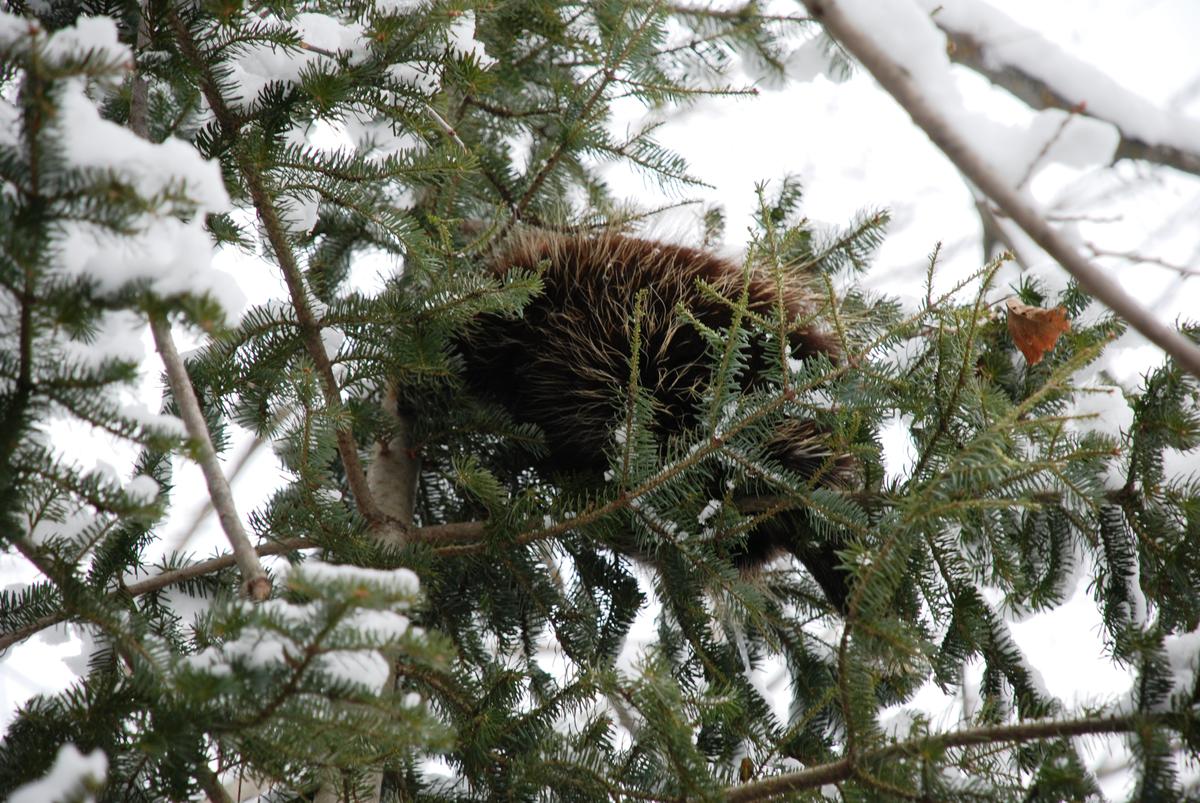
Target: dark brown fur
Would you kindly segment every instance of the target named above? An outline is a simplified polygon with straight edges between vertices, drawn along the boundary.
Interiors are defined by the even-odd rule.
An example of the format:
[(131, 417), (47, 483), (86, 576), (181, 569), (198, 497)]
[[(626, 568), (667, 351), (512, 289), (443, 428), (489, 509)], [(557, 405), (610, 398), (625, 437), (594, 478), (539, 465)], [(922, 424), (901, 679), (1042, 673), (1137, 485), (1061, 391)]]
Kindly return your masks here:
[[(676, 311), (681, 304), (701, 323), (717, 331), (732, 324), (731, 305), (705, 295), (699, 288), (701, 281), (729, 300), (738, 299), (746, 276), (741, 265), (703, 250), (613, 234), (581, 236), (531, 232), (518, 235), (489, 261), (498, 276), (515, 269), (540, 272), (545, 290), (526, 307), (522, 318), (482, 317), (462, 343), (468, 385), (477, 393), (502, 405), (517, 421), (539, 425), (545, 434), (548, 454), (538, 467), (545, 472), (602, 472), (608, 465), (606, 453), (626, 401), (635, 306), (640, 292), (646, 292), (640, 323), (642, 340), (639, 383), (652, 396), (660, 435), (680, 432), (696, 423), (701, 395), (711, 377), (712, 358), (702, 334)], [(837, 605), (844, 600), (845, 584), (829, 545), (812, 543), (806, 522), (774, 520), (750, 535), (738, 563), (756, 567), (785, 547), (807, 563), (818, 559), (826, 565), (808, 567)], [(805, 476), (811, 476), (829, 455), (820, 432), (811, 421), (787, 421), (768, 445), (772, 457)], [(770, 276), (754, 272), (749, 280), (749, 309), (774, 320), (781, 295), (787, 318), (794, 323), (811, 314), (809, 296), (800, 281), (790, 280), (779, 290)], [(805, 359), (821, 352), (836, 358), (835, 340), (815, 327), (807, 324), (788, 335), (794, 356)], [(752, 345), (744, 385), (753, 385), (764, 370), (762, 347)]]

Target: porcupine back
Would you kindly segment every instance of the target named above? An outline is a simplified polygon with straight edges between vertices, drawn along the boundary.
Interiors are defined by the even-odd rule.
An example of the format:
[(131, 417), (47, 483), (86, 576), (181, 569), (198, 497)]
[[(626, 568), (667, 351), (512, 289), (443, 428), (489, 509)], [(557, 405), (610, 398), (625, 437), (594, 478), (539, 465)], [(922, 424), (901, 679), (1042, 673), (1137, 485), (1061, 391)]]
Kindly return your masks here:
[[(489, 260), (497, 276), (515, 269), (541, 272), (544, 288), (525, 308), (522, 317), (482, 316), (461, 344), (468, 386), (476, 393), (503, 406), (519, 422), (536, 424), (545, 434), (548, 453), (537, 467), (544, 472), (601, 472), (609, 465), (605, 454), (626, 402), (635, 308), (639, 293), (646, 291), (641, 314), (640, 386), (654, 399), (655, 425), (660, 435), (676, 434), (696, 425), (703, 391), (711, 379), (713, 358), (701, 333), (676, 311), (681, 304), (701, 323), (718, 331), (732, 324), (731, 306), (700, 291), (701, 281), (728, 300), (739, 299), (745, 279), (742, 265), (700, 249), (607, 233), (589, 236), (529, 231), (516, 235)], [(811, 527), (786, 516), (766, 523), (750, 534), (738, 562), (750, 568), (760, 565), (785, 548), (799, 556), (837, 605), (844, 599), (845, 584), (830, 546), (811, 542)], [(791, 420), (782, 423), (768, 445), (769, 454), (802, 476), (811, 476), (830, 454), (819, 429), (811, 421)], [(780, 298), (789, 321), (804, 317), (810, 312), (809, 296), (800, 282), (784, 283), (781, 294), (771, 276), (756, 272), (749, 279), (749, 310), (774, 319)], [(804, 359), (820, 353), (836, 358), (837, 342), (814, 326), (804, 326), (789, 335), (793, 356)], [(743, 384), (750, 387), (763, 374), (768, 356), (756, 343), (750, 349)]]

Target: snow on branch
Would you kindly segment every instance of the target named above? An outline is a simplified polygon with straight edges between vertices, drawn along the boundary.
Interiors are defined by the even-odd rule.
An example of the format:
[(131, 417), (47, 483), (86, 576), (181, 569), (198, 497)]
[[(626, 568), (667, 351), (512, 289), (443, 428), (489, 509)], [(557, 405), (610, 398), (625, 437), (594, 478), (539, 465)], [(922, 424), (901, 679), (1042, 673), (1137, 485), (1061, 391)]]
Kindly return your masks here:
[(1019, 192), (1010, 170), (998, 169), (994, 157), (1003, 151), (987, 145), (1000, 143), (996, 124), (966, 111), (952, 79), (942, 36), (926, 13), (913, 2), (902, 0), (881, 3), (873, 0), (803, 0), (807, 9), (846, 50), (861, 63), (960, 171), (970, 181), (1078, 281), (1079, 285), (1195, 376), (1200, 376), (1200, 349), (1185, 336), (1162, 322), (1125, 292), (1120, 286), (1082, 255), (1070, 238), (1050, 225), (1026, 194)]
[(1114, 125), (1121, 136), (1113, 158), (1146, 160), (1200, 176), (1200, 120), (1173, 114), (1158, 107), (1123, 86), (1092, 65), (1070, 55), (1034, 31), (1024, 27), (980, 0), (958, 0), (944, 5), (936, 0), (917, 0), (947, 37), (949, 59), (985, 76), (993, 84), (1003, 88), (1034, 109), (1059, 109), (1085, 115)]

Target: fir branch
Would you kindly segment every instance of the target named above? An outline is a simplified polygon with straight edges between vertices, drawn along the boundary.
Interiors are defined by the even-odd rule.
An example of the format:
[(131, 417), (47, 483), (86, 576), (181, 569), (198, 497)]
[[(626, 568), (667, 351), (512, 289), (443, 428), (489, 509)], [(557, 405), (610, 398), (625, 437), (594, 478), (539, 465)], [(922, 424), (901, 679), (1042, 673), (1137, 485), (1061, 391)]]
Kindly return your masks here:
[[(125, 597), (132, 598), (159, 591), (167, 587), (219, 572), (237, 565), (237, 558), (232, 554), (229, 553), (188, 566), (164, 572), (142, 581), (126, 585), (119, 590), (108, 595), (110, 601)], [(28, 625), (0, 635), (0, 652), (43, 630), (69, 620), (72, 616), (68, 610), (61, 610), (54, 614), (43, 616)], [(302, 537), (281, 542), (262, 545), (254, 549), (258, 557), (284, 554), (300, 549), (314, 548), (319, 545)]]
[[(217, 573), (238, 565), (237, 557), (230, 552), (198, 563), (160, 573), (144, 580), (126, 585), (109, 595), (110, 599), (123, 597), (134, 598), (159, 591), (170, 586), (186, 582)], [(405, 542), (426, 544), (450, 549), (457, 544), (470, 544), (479, 546), (478, 540), (485, 531), (485, 522), (470, 521), (428, 526), (414, 529), (407, 534)], [(70, 620), (70, 614), (65, 610), (55, 614), (44, 616), (25, 626), (0, 635), (0, 653), (40, 631)], [(309, 539), (299, 537), (265, 544), (254, 548), (256, 555), (262, 557), (286, 554), (297, 550), (319, 548), (320, 544)]]
[(966, 729), (907, 740), (880, 748), (863, 751), (854, 759), (847, 757), (803, 770), (729, 788), (725, 799), (731, 803), (746, 803), (846, 781), (857, 775), (862, 765), (938, 753), (948, 749), (1024, 742), (1092, 735), (1130, 733), (1146, 726), (1178, 726), (1178, 719), (1172, 714), (1150, 714), (1064, 720), (1046, 720)]
[[(962, 348), (963, 356), (954, 385), (950, 393), (948, 402), (943, 406), (937, 401), (943, 395), (940, 386), (934, 400), (940, 412), (934, 431), (927, 441), (923, 450), (909, 474), (914, 478), (918, 478), (932, 456), (939, 441), (946, 433), (950, 422), (955, 418), (959, 397), (964, 386), (972, 376), (972, 368), (970, 362), (980, 319), (985, 310), (984, 295), (996, 272), (1006, 260), (1005, 255), (1001, 255), (986, 267), (984, 277), (970, 314), (966, 341)], [(939, 349), (937, 375), (941, 375), (943, 362)], [(942, 327), (939, 326), (938, 342), (941, 342)]]
[(838, 3), (828, 0), (803, 0), (809, 11), (843, 47), (861, 62), (963, 174), (968, 178), (1068, 272), (1083, 289), (1109, 307), (1132, 327), (1170, 355), (1195, 376), (1200, 377), (1200, 349), (1187, 337), (1163, 323), (1131, 297), (1112, 279), (1079, 253), (1067, 237), (1051, 226), (1033, 206), (1018, 194), (950, 123), (923, 92), (911, 73), (898, 63), (848, 16)]
[(748, 2), (729, 8), (715, 8), (705, 5), (694, 5), (671, 3), (664, 6), (665, 10), (676, 15), (719, 20), (732, 23), (745, 23), (753, 21), (781, 22), (790, 23), (811, 22), (811, 17), (783, 14), (772, 14), (761, 11), (759, 2)]
[(622, 458), (621, 485), (627, 485), (635, 441), (633, 430), (635, 423), (638, 401), (640, 394), (640, 375), (642, 358), (641, 329), (647, 293), (641, 289), (636, 296), (633, 318), (633, 328), (630, 339), (630, 369), (627, 387), (626, 412), (624, 425), (625, 441)]
[[(324, 402), (331, 412), (343, 409), (339, 386), (321, 336), (321, 325), (311, 308), (308, 292), (295, 254), (289, 241), (274, 200), (258, 167), (242, 147), (235, 145), (234, 150), (239, 168), (287, 286), (304, 346), (317, 371)], [(220, 92), (215, 76), (200, 51), (189, 29), (173, 8), (169, 13), (169, 21), (184, 57), (199, 75), (201, 87), (223, 135), (233, 141), (238, 137), (238, 124)], [(371, 494), (354, 435), (348, 422), (340, 421), (335, 431), (338, 452), (344, 468), (347, 481), (359, 512), (373, 531), (395, 526), (379, 509)]]
[(593, 111), (602, 99), (607, 88), (617, 77), (617, 69), (629, 56), (640, 41), (656, 12), (652, 11), (646, 13), (637, 28), (633, 30), (624, 49), (614, 57), (607, 59), (599, 72), (600, 81), (571, 121), (551, 153), (536, 172), (526, 190), (517, 201), (506, 231), (515, 223), (521, 221), (528, 205), (534, 200), (542, 185), (566, 153), (568, 146), (573, 140), (580, 127), (590, 124)]

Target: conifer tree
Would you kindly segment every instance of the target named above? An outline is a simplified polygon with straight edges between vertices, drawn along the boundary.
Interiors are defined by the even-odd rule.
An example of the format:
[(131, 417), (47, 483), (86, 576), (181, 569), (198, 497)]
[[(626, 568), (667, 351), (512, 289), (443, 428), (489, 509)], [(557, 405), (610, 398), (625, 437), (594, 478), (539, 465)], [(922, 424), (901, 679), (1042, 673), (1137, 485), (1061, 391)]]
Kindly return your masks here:
[[(742, 92), (723, 77), (733, 53), (778, 74), (787, 36), (820, 34), (806, 19), (765, 15), (755, 2), (720, 12), (659, 3), (424, 0), (242, 3), (13, 2), (0, 18), (0, 544), (36, 569), (36, 581), (0, 592), (0, 648), (68, 624), (89, 651), (86, 672), (64, 693), (37, 696), (20, 709), (0, 744), (0, 793), (37, 799), (228, 800), (672, 799), (821, 799), (833, 786), (844, 800), (1060, 800), (1096, 794), (1078, 737), (1118, 734), (1133, 747), (1139, 800), (1180, 799), (1179, 761), (1197, 752), (1199, 686), (1187, 635), (1200, 626), (1200, 486), (1167, 474), (1163, 456), (1200, 445), (1196, 379), (1169, 362), (1152, 369), (1130, 398), (1134, 423), (1120, 439), (1099, 434), (1069, 414), (1079, 375), (1124, 328), (1113, 316), (1085, 322), (1086, 294), (996, 283), (1000, 258), (946, 293), (934, 293), (937, 253), (930, 258), (925, 303), (915, 310), (859, 289), (888, 217), (867, 211), (837, 232), (819, 231), (802, 216), (800, 185), (785, 176), (763, 185), (746, 269), (806, 277), (819, 291), (815, 318), (839, 340), (840, 359), (788, 360), (784, 334), (798, 323), (730, 298), (731, 326), (706, 332), (712, 371), (695, 428), (662, 438), (638, 377), (636, 336), (608, 483), (584, 486), (524, 471), (546, 435), (466, 391), (458, 343), (480, 315), (516, 316), (542, 289), (537, 272), (493, 276), (484, 257), (516, 230), (632, 230), (655, 210), (623, 207), (605, 187), (603, 163), (625, 161), (663, 185), (686, 188), (702, 181), (647, 128), (619, 138), (608, 126), (615, 104), (630, 99), (667, 113), (708, 94)], [(1006, 615), (1056, 608), (1077, 573), (1087, 571), (1113, 658), (1137, 677), (1130, 700), (1079, 710), (1050, 696), (1008, 632)], [(756, 524), (802, 510), (816, 537), (836, 539), (852, 591), (843, 611), (790, 559), (740, 573), (728, 555)], [(175, 493), (172, 456), (200, 461), (231, 550), (210, 559), (166, 550), (161, 537)], [(811, 418), (857, 469), (852, 487), (835, 487), (781, 468), (763, 446), (782, 420)], [(287, 476), (260, 509), (234, 510), (215, 455), (228, 451), (237, 426), (271, 443)], [(974, 661), (983, 665), (980, 705), (955, 726), (884, 727), (883, 715), (928, 682), (955, 691)], [(57, 420), (80, 422), (139, 447), (131, 477), (75, 466), (47, 433)], [(208, 265), (216, 249), (240, 249), (277, 275), (286, 298), (240, 312)], [(995, 303), (1014, 292), (1025, 305), (1063, 309), (1073, 324), (1035, 365), (1019, 352)], [(148, 325), (168, 371), (164, 409), (151, 413), (126, 401), (143, 368), (128, 340)], [(901, 477), (885, 473), (880, 432), (901, 421), (917, 455)], [(350, 268), (371, 252), (403, 265), (377, 292), (354, 286)], [(635, 619), (657, 605), (656, 630), (632, 662), (626, 653)], [(741, 382), (751, 342), (773, 351), (758, 383)], [(784, 691), (768, 692), (756, 672), (771, 664), (785, 671)], [(203, 345), (180, 360), (174, 338), (186, 334)], [(706, 242), (721, 241), (720, 213), (706, 218)]]

